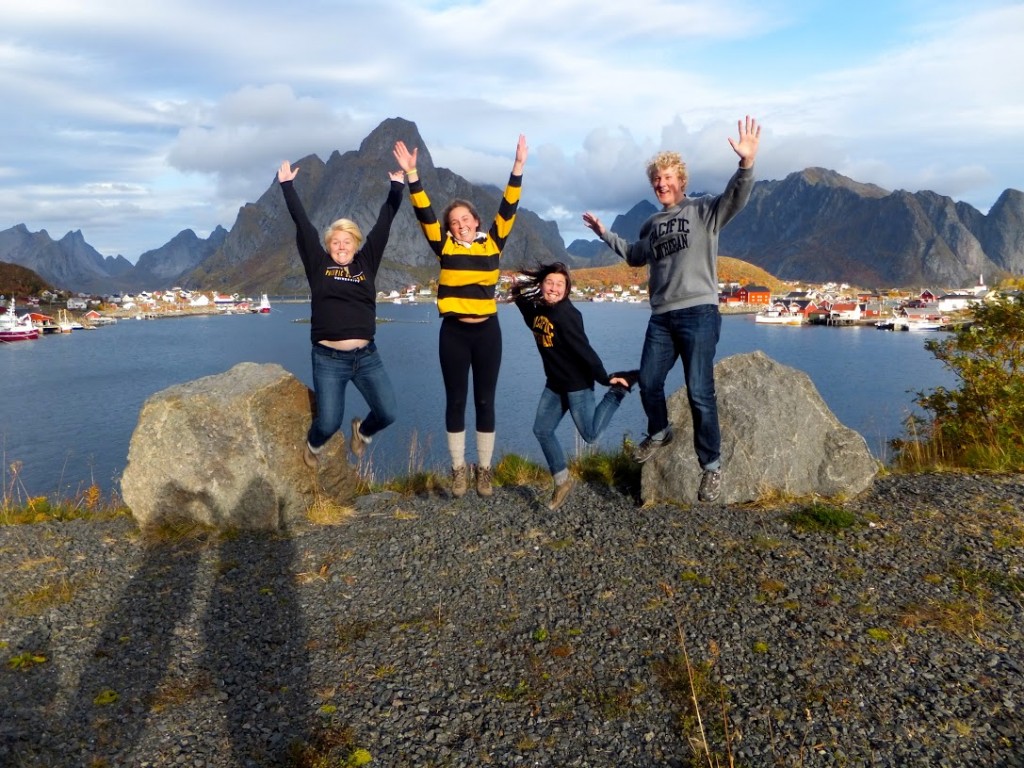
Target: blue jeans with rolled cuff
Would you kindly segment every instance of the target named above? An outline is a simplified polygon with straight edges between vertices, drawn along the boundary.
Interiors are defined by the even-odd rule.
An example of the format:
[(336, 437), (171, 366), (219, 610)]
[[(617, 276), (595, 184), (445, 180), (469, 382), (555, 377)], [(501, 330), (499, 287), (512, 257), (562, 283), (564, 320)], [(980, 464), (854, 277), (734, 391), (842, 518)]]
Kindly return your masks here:
[(581, 436), (588, 443), (596, 442), (602, 435), (625, 395), (625, 391), (609, 389), (595, 408), (595, 395), (591, 388), (560, 394), (545, 387), (539, 400), (533, 430), (539, 442), (552, 475), (567, 468), (566, 456), (555, 434), (556, 429), (568, 410)]
[(360, 431), (366, 437), (371, 437), (395, 421), (397, 404), (393, 388), (375, 343), (371, 343), (361, 348), (349, 351), (336, 350), (319, 344), (312, 344), (312, 368), (316, 405), (316, 413), (309, 430), (307, 438), (310, 446), (317, 451), (341, 428), (344, 416), (345, 394), (348, 383), (352, 382), (363, 397), (369, 407), (369, 413), (362, 421)]
[(648, 420), (648, 435), (661, 438), (669, 427), (665, 389), (666, 379), (677, 358), (682, 360), (684, 381), (694, 429), (694, 447), (702, 469), (716, 469), (720, 468), (721, 440), (714, 377), (714, 360), (722, 322), (717, 305), (706, 304), (652, 315), (648, 323), (640, 364), (639, 384), (641, 400)]

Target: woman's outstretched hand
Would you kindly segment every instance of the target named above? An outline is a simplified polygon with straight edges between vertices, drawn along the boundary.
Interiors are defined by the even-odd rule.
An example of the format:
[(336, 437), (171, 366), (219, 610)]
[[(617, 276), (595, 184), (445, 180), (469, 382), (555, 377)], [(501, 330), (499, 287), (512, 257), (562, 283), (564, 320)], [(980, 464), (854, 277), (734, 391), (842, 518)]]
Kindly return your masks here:
[(297, 175), (299, 169), (298, 165), (293, 169), (289, 161), (285, 161), (281, 163), (277, 175), (278, 181), (282, 183), (288, 181), (293, 181)]

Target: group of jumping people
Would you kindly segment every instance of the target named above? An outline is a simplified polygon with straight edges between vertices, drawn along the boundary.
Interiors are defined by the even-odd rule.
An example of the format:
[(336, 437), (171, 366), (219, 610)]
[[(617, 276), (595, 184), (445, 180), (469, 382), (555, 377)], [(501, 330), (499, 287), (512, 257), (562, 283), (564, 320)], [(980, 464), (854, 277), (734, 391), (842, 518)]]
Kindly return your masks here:
[[(456, 498), (466, 495), (471, 480), (466, 458), (466, 411), (472, 372), (476, 454), (475, 489), (481, 497), (491, 496), (495, 429), (495, 396), (502, 351), (496, 292), (502, 250), (516, 220), (528, 150), (525, 136), (520, 135), (510, 176), (493, 222), (483, 231), (476, 207), (464, 198), (451, 200), (438, 218), (416, 169), (418, 150), (398, 140), (392, 151), (400, 170), (389, 173), (390, 190), (367, 237), (350, 219), (337, 219), (321, 237), (307, 215), (292, 184), (300, 168), (282, 162), (277, 177), (296, 228), (296, 243), (310, 288), (312, 364), (316, 408), (303, 451), (306, 465), (318, 469), (323, 446), (342, 427), (346, 386), (352, 381), (369, 408), (365, 418), (352, 418), (348, 449), (360, 460), (373, 437), (396, 419), (396, 397), (374, 339), (376, 320), (376, 277), (406, 182), (417, 221), (440, 266), (436, 301), (441, 319), (439, 355), (445, 391), (445, 425), (451, 464), (451, 492)], [(647, 419), (647, 436), (634, 448), (633, 459), (642, 463), (672, 441), (664, 384), (677, 358), (681, 359), (689, 406), (693, 418), (694, 446), (702, 472), (698, 500), (712, 503), (721, 495), (720, 435), (713, 367), (721, 323), (718, 306), (717, 256), (719, 231), (745, 206), (754, 184), (753, 169), (761, 128), (750, 116), (738, 122), (738, 139), (728, 138), (740, 164), (721, 195), (686, 198), (687, 170), (678, 152), (659, 152), (647, 166), (648, 179), (662, 209), (646, 221), (632, 244), (606, 228), (590, 211), (583, 214), (583, 223), (631, 266), (648, 266), (650, 315), (638, 369), (609, 374), (588, 340), (580, 312), (571, 304), (571, 271), (559, 261), (523, 271), (514, 284), (511, 296), (536, 340), (546, 377), (533, 427), (554, 481), (548, 508), (556, 509), (567, 500), (574, 484), (555, 430), (568, 411), (585, 442), (597, 442), (627, 393), (637, 384)], [(600, 401), (595, 404), (594, 383), (609, 387)]]

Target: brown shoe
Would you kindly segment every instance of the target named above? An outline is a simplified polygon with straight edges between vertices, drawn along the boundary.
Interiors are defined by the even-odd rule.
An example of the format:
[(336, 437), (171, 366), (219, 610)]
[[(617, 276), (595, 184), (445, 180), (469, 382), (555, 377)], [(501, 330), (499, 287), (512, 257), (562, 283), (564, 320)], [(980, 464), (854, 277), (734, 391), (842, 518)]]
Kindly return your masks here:
[(351, 423), (352, 427), (352, 432), (349, 444), (350, 450), (357, 460), (360, 460), (364, 455), (367, 442), (360, 434), (361, 420), (357, 418), (353, 418)]
[(314, 470), (319, 470), (319, 458), (316, 453), (313, 452), (308, 442), (304, 444), (303, 457), (304, 463), (310, 468)]
[(460, 467), (452, 469), (452, 478), (451, 489), (452, 495), (456, 498), (462, 498), (466, 493), (468, 488), (467, 471), (467, 467), (465, 464)]
[(548, 510), (556, 510), (566, 501), (574, 485), (574, 479), (570, 476), (563, 483), (556, 485), (551, 500), (548, 505)]
[(476, 486), (477, 494), (482, 497), (489, 497), (493, 495), (492, 478), (492, 471), (490, 467), (482, 467), (478, 466), (476, 469)]

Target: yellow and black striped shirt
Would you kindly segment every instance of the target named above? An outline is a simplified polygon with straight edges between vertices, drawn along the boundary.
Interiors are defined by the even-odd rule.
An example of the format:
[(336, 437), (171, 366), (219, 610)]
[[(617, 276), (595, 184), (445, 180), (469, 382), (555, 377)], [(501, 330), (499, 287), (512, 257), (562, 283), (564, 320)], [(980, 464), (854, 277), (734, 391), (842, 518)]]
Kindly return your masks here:
[(495, 288), (500, 274), (499, 262), (501, 251), (513, 227), (521, 193), (522, 175), (513, 175), (509, 179), (495, 219), (487, 233), (482, 233), (470, 244), (461, 243), (448, 233), (443, 231), (420, 180), (410, 181), (409, 188), (412, 205), (422, 230), (439, 261), (440, 267), (437, 296), (438, 312), (443, 316), (487, 316), (496, 314)]

